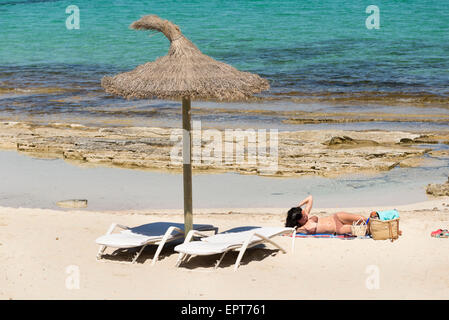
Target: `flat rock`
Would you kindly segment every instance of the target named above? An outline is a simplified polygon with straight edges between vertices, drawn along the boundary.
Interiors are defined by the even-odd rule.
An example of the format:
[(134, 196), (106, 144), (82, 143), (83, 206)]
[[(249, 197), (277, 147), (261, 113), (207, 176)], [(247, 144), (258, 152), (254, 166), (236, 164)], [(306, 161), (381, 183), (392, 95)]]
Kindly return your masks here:
[[(225, 146), (234, 141), (234, 137), (225, 135), (223, 130), (214, 130), (221, 133), (221, 158), (210, 154), (209, 137), (205, 136), (192, 150), (193, 162), (193, 170), (199, 172), (237, 172), (243, 174), (286, 176), (318, 175), (331, 177), (351, 173), (387, 171), (398, 165), (405, 166), (420, 166), (420, 159), (426, 153), (432, 156), (428, 150), (416, 147), (416, 143), (404, 143), (418, 139), (429, 141), (449, 140), (449, 132), (443, 131), (425, 136), (423, 134), (395, 131), (359, 131), (327, 130), (287, 131), (278, 132), (277, 138), (273, 140), (277, 143), (276, 167), (266, 167), (263, 161), (272, 159), (258, 157), (255, 164), (246, 160), (249, 153), (256, 154), (260, 147), (257, 142), (245, 141), (243, 147), (245, 159), (239, 162), (234, 152), (229, 159), (225, 157)], [(93, 164), (97, 165), (156, 170), (182, 170), (182, 159), (179, 146), (180, 139), (173, 139), (175, 132), (180, 130), (176, 128), (136, 127), (105, 128), (79, 126), (71, 124), (44, 125), (24, 122), (11, 124), (0, 122), (0, 148), (17, 150), (26, 154), (60, 158), (81, 165)], [(267, 131), (267, 147), (271, 142)], [(173, 152), (175, 146), (179, 149)]]
[(62, 208), (86, 208), (88, 205), (88, 200), (80, 199), (72, 199), (68, 200), (57, 201), (56, 205)]

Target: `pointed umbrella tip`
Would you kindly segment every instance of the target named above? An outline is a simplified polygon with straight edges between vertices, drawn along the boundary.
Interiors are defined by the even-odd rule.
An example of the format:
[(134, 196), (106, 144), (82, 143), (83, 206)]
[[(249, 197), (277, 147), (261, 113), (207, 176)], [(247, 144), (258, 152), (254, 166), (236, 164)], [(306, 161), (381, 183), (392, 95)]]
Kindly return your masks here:
[(146, 15), (142, 17), (138, 20), (133, 22), (130, 26), (131, 29), (140, 30), (154, 30), (162, 33), (171, 41), (172, 41), (178, 38), (182, 35), (181, 31), (179, 27), (173, 23), (167, 20), (162, 19), (156, 15), (152, 14), (150, 15)]
[(129, 27), (133, 29), (146, 29), (145, 26), (153, 21), (157, 21), (161, 22), (163, 20), (156, 15), (152, 14), (149, 15), (145, 15), (140, 18), (140, 19), (133, 22), (131, 24)]

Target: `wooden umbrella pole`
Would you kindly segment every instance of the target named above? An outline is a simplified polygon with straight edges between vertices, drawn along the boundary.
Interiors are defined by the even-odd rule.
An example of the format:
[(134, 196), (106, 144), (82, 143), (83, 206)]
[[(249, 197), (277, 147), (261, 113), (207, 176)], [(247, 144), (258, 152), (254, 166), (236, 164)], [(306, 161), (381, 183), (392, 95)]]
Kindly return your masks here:
[(193, 229), (192, 190), (192, 158), (191, 153), (192, 149), (191, 118), (191, 104), (190, 97), (183, 97), (182, 102), (182, 112), (183, 134), (183, 178), (184, 200), (184, 213), (185, 235), (187, 235), (189, 231)]

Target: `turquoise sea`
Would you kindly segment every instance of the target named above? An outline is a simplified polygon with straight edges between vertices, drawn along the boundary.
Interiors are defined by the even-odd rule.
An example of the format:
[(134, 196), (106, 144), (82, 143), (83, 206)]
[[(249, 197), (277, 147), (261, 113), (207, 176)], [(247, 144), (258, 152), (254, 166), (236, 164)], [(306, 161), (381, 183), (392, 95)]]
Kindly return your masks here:
[[(449, 17), (448, 2), (439, 0), (365, 0), (353, 1), (331, 0), (245, 0), (235, 1), (213, 0), (144, 1), (140, 0), (0, 0), (0, 119), (47, 121), (68, 120), (90, 124), (129, 125), (179, 125), (179, 103), (166, 101), (128, 101), (105, 94), (100, 85), (103, 76), (125, 71), (166, 54), (170, 42), (162, 35), (128, 29), (131, 23), (146, 14), (156, 14), (179, 25), (184, 34), (206, 54), (243, 70), (257, 73), (271, 81), (271, 90), (262, 94), (263, 100), (257, 103), (221, 104), (202, 101), (193, 106), (208, 109), (221, 108), (294, 111), (389, 112), (416, 113), (426, 108), (425, 113), (449, 114)], [(286, 125), (281, 117), (252, 113), (221, 113), (210, 116), (204, 113), (200, 117), (205, 123), (223, 125), (244, 124), (254, 126), (285, 128), (303, 128), (308, 126)], [(333, 125), (353, 129), (446, 129), (449, 123), (378, 123)], [(79, 8), (80, 29), (66, 29), (67, 8), (74, 5)], [(370, 4), (379, 7), (380, 29), (367, 29), (365, 21), (372, 14), (365, 11)], [(378, 105), (364, 102), (375, 99)]]

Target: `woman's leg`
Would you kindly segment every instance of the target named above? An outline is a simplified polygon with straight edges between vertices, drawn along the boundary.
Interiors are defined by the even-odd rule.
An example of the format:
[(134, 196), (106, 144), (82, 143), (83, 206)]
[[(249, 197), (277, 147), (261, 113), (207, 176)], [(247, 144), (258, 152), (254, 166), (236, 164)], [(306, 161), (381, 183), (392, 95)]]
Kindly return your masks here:
[(362, 216), (348, 213), (344, 212), (339, 212), (333, 215), (336, 222), (336, 233), (339, 234), (347, 234), (352, 232), (351, 227), (353, 223), (358, 221), (360, 220), (364, 222), (366, 222), (366, 218)]
[(349, 213), (345, 212), (339, 212), (334, 215), (339, 219), (342, 224), (347, 225), (351, 225), (359, 220), (366, 222), (367, 218), (363, 217), (364, 216)]
[(336, 233), (339, 234), (351, 234), (352, 232), (351, 225), (342, 225), (337, 231)]

